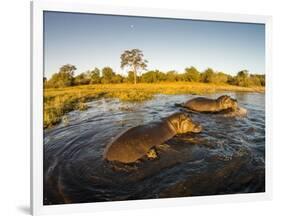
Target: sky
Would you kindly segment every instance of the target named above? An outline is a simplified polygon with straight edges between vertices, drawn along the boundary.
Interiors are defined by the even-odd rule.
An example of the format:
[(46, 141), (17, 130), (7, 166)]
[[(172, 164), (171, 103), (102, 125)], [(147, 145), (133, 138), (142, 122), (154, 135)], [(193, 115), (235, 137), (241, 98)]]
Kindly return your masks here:
[(125, 50), (137, 48), (143, 51), (144, 58), (148, 60), (148, 70), (158, 69), (161, 71), (175, 70), (182, 73), (186, 67), (195, 66), (198, 70), (202, 71), (210, 67), (217, 71), (221, 71), (233, 75), (239, 71), (246, 69), (253, 73), (264, 74), (265, 70), (265, 26), (261, 24), (206, 21), (163, 18), (138, 17), (75, 13), (53, 12), (48, 11), (44, 13), (44, 76), (50, 78), (52, 74), (58, 72), (60, 67), (65, 64), (71, 64), (76, 66), (77, 70), (74, 74), (78, 74), (97, 67), (101, 69), (106, 66), (111, 67), (115, 72), (125, 75), (127, 71), (120, 68), (120, 56)]

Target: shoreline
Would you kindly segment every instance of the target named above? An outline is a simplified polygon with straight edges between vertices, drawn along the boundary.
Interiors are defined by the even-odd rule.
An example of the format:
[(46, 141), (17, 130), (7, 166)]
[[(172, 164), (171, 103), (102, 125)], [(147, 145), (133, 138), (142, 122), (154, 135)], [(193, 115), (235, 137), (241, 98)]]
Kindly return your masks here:
[(260, 86), (244, 87), (225, 84), (213, 84), (189, 82), (178, 82), (168, 83), (164, 83), (149, 83), (127, 84), (106, 84), (84, 85), (62, 88), (48, 88), (44, 89), (44, 128), (50, 128), (61, 122), (63, 116), (73, 110), (86, 110), (88, 107), (86, 103), (99, 98), (117, 98), (122, 101), (135, 102), (148, 100), (152, 99), (154, 95), (159, 94), (173, 95), (178, 94), (193, 94), (198, 95), (215, 93), (220, 92), (250, 92), (265, 93), (265, 87)]

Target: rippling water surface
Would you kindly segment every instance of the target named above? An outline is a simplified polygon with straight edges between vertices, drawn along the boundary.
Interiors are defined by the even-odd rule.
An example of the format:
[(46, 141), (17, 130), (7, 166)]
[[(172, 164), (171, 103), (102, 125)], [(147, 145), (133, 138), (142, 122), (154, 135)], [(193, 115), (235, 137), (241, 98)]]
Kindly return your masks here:
[[(217, 115), (205, 114), (191, 114), (192, 119), (203, 126), (203, 131), (199, 134), (187, 134), (174, 137), (157, 148), (158, 158), (153, 160), (144, 159), (131, 165), (113, 164), (103, 161), (102, 154), (107, 144), (117, 135), (128, 128), (160, 119), (178, 111), (184, 111), (173, 104), (180, 103), (197, 96), (189, 95), (156, 95), (153, 100), (140, 103), (123, 103), (116, 99), (100, 99), (89, 103), (90, 107), (86, 112), (74, 111), (68, 114), (66, 119), (58, 126), (44, 131), (44, 204), (76, 203), (125, 200), (174, 197), (240, 193), (264, 192), (265, 186), (265, 95), (256, 93), (228, 93), (232, 97), (236, 98), (241, 106), (248, 109), (248, 116), (244, 118), (228, 118)], [(213, 94), (205, 96), (215, 98), (222, 94)]]

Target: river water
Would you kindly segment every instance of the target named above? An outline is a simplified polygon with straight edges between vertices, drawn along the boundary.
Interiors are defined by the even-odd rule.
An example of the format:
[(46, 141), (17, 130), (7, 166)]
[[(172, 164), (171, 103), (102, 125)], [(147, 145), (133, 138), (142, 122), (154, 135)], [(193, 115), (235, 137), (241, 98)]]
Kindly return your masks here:
[[(103, 152), (107, 144), (117, 135), (128, 128), (158, 120), (175, 112), (186, 111), (181, 108), (175, 106), (175, 103), (181, 103), (197, 96), (193, 95), (157, 95), (151, 100), (140, 103), (127, 103), (121, 102), (117, 99), (99, 99), (89, 103), (90, 108), (85, 111), (74, 111), (68, 114), (62, 123), (50, 129), (44, 130), (44, 205), (71, 203), (76, 203), (129, 200), (159, 198), (244, 193), (265, 192), (265, 95), (258, 93), (233, 93), (226, 93), (237, 99), (240, 106), (249, 110), (246, 118), (232, 118), (208, 114), (191, 114), (192, 119), (202, 125), (203, 129), (200, 134), (187, 134), (176, 136), (157, 148), (158, 158), (151, 161), (145, 157), (136, 163), (128, 165), (109, 163), (102, 159)], [(215, 98), (223, 94), (211, 94), (206, 97)]]

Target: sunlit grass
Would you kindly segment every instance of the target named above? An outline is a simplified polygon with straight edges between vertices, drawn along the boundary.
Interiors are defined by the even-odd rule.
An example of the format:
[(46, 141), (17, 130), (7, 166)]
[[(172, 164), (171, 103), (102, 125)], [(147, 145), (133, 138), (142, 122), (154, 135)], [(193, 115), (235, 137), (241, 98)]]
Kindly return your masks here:
[(265, 87), (242, 87), (224, 84), (216, 85), (217, 84), (195, 83), (178, 82), (174, 83), (155, 83), (151, 84), (147, 83), (133, 84), (108, 84), (88, 85), (63, 88), (44, 89), (44, 128), (48, 128), (53, 126), (60, 122), (63, 116), (67, 113), (73, 110), (84, 110), (88, 108), (86, 102), (103, 97), (113, 98), (117, 98), (123, 101), (143, 101), (152, 99), (154, 94), (203, 94), (227, 91), (259, 92), (263, 92)]

